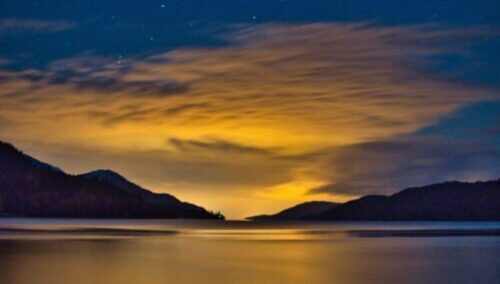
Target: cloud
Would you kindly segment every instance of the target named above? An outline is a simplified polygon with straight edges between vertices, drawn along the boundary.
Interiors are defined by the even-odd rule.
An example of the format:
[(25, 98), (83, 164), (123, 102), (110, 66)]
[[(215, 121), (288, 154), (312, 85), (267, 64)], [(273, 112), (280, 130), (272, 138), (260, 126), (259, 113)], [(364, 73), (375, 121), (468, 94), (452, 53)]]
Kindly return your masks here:
[(487, 100), (499, 100), (497, 92), (462, 83), (429, 71), (441, 55), (465, 56), (472, 43), (490, 39), (495, 33), (480, 29), (440, 29), (430, 26), (385, 27), (367, 24), (318, 23), (298, 25), (276, 24), (234, 27), (231, 33), (223, 36), (228, 45), (208, 48), (185, 48), (141, 58), (102, 58), (85, 55), (54, 62), (42, 70), (1, 71), (0, 117), (12, 122), (8, 128), (0, 128), (0, 137), (57, 161), (59, 166), (72, 173), (108, 165), (156, 189), (167, 183), (173, 193), (190, 198), (210, 193), (209, 202), (232, 200), (220, 208), (235, 212), (246, 203), (257, 202), (280, 191), (306, 199), (313, 198), (305, 193), (312, 187), (328, 185), (311, 191), (336, 198), (337, 194), (356, 195), (372, 192), (388, 192), (405, 186), (449, 178), (488, 177), (497, 168), (498, 153), (486, 142), (458, 141), (452, 137), (421, 137), (413, 133), (432, 125), (465, 106)]
[(274, 155), (270, 150), (247, 146), (240, 145), (226, 141), (222, 140), (212, 139), (207, 141), (184, 140), (180, 139), (172, 138), (168, 140), (168, 143), (174, 146), (178, 150), (184, 152), (200, 151), (204, 152), (209, 151), (213, 151), (219, 153), (226, 153), (249, 154), (257, 154)]
[(74, 146), (63, 143), (29, 143), (26, 148), (35, 153), (40, 152), (46, 154), (45, 159), (52, 161), (56, 164), (69, 164), (67, 168), (73, 168), (70, 172), (79, 173), (91, 170), (95, 168), (111, 168), (121, 172), (132, 179), (143, 181), (147, 184), (154, 184), (157, 190), (166, 190), (160, 185), (165, 184), (175, 185), (180, 184), (189, 184), (191, 188), (208, 190), (218, 192), (222, 190), (229, 195), (242, 190), (261, 188), (276, 184), (284, 183), (290, 179), (290, 170), (294, 162), (286, 159), (282, 159), (270, 151), (236, 144), (228, 142), (212, 140), (202, 141), (190, 141), (178, 139), (169, 139), (167, 143), (168, 147), (163, 149), (145, 149), (104, 151), (86, 146)]
[(201, 109), (210, 109), (211, 107), (212, 106), (208, 103), (185, 103), (187, 104), (182, 104), (177, 106), (169, 107), (165, 110), (165, 114), (168, 116), (184, 114), (192, 110)]
[(0, 19), (0, 35), (5, 33), (9, 33), (21, 31), (31, 31), (51, 33), (55, 32), (59, 32), (72, 29), (76, 26), (74, 23), (63, 21), (50, 21), (44, 20), (26, 19), (8, 18)]
[[(12, 80), (22, 81), (30, 87), (25, 92), (35, 89), (49, 89), (68, 95), (103, 96), (92, 100), (106, 105), (101, 117), (103, 124), (142, 121), (154, 121), (158, 123), (175, 120), (175, 124), (198, 127), (205, 123), (222, 124), (227, 128), (248, 128), (239, 133), (246, 137), (222, 137), (228, 140), (237, 139), (239, 143), (248, 144), (248, 134), (257, 129), (270, 136), (266, 147), (277, 143), (289, 148), (289, 142), (280, 143), (279, 140), (303, 140), (307, 144), (345, 144), (372, 140), (392, 135), (411, 132), (466, 104), (494, 96), (486, 90), (472, 89), (455, 82), (439, 80), (421, 71), (422, 66), (430, 65), (436, 55), (458, 51), (462, 40), (488, 37), (488, 33), (477, 30), (438, 30), (427, 27), (380, 27), (363, 24), (310, 24), (306, 25), (266, 25), (242, 28), (229, 35), (230, 46), (207, 49), (183, 49), (142, 59), (121, 60), (83, 57), (64, 60), (53, 63), (48, 70), (16, 74)], [(178, 99), (157, 100), (158, 96), (170, 97), (180, 95)], [(123, 104), (142, 105), (132, 111)], [(328, 133), (329, 140), (322, 139), (318, 133)]]
[(8, 65), (12, 63), (12, 61), (2, 57), (0, 57), (0, 66), (3, 66)]
[(323, 166), (325, 180), (331, 180), (331, 182), (309, 190), (313, 194), (323, 193), (359, 195), (372, 194), (389, 194), (405, 188), (452, 180), (472, 181), (496, 179), (500, 168), (500, 150), (494, 143), (482, 143), (475, 141), (457, 141), (439, 137), (407, 137), (399, 139), (364, 143), (333, 150), (325, 154), (328, 160)]
[(55, 61), (46, 70), (25, 70), (14, 74), (10, 73), (6, 73), (0, 74), (0, 80), (5, 82), (18, 81), (25, 81), (36, 88), (58, 87), (59, 86), (72, 88), (74, 93), (85, 91), (90, 91), (106, 95), (116, 94), (136, 96), (166, 96), (182, 94), (188, 90), (189, 85), (167, 79), (157, 80), (146, 79), (134, 80), (124, 80), (123, 77), (129, 67), (130, 62), (123, 60), (118, 63), (114, 60), (95, 57), (81, 56), (75, 58)]

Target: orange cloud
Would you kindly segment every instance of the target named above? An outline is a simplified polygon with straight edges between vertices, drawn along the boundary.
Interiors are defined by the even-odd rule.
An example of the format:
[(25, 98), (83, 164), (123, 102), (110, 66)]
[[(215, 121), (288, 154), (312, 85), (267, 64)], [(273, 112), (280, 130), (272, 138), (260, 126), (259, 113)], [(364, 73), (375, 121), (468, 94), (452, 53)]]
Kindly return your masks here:
[[(177, 50), (140, 59), (132, 59), (116, 62), (111, 59), (82, 57), (55, 62), (45, 70), (30, 70), (0, 73), (3, 88), (0, 92), (0, 120), (9, 121), (0, 128), (0, 137), (32, 150), (74, 173), (108, 165), (159, 191), (169, 191), (183, 198), (218, 207), (230, 216), (240, 217), (244, 214), (260, 213), (240, 210), (254, 203), (265, 202), (268, 210), (275, 210), (285, 202), (296, 202), (299, 196), (309, 200), (308, 188), (333, 183), (337, 175), (325, 175), (324, 170), (337, 169), (314, 154), (330, 149), (342, 149), (351, 145), (389, 139), (414, 132), (465, 105), (494, 97), (490, 91), (465, 86), (450, 80), (440, 80), (422, 71), (432, 63), (431, 57), (461, 50), (461, 40), (482, 38), (491, 35), (481, 30), (440, 30), (429, 27), (381, 27), (364, 24), (329, 24), (283, 25), (276, 24), (239, 27), (226, 37), (228, 44), (222, 47)], [(92, 156), (73, 161), (81, 152)], [(280, 189), (294, 193), (280, 195)], [(281, 201), (273, 204), (273, 197)]]

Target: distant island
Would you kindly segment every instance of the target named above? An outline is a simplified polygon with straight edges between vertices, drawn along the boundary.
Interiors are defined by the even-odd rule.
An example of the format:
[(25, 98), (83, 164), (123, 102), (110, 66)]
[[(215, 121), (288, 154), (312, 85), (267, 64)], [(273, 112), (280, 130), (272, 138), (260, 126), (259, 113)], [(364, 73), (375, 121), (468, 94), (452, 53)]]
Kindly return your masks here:
[(448, 182), (430, 185), (422, 187), (408, 188), (390, 196), (378, 195), (368, 195), (355, 200), (340, 204), (324, 202), (313, 202), (303, 203), (273, 215), (263, 215), (248, 217), (247, 219), (257, 221), (291, 220), (344, 221), (500, 221), (500, 180), (470, 183), (462, 182)]
[(13, 145), (0, 141), (0, 216), (34, 217), (89, 218), (185, 218), (208, 219), (224, 219), (223, 214), (210, 212), (203, 208), (180, 200), (169, 194), (158, 194), (145, 189), (129, 181), (116, 172), (109, 170), (99, 170), (80, 175), (69, 175), (58, 168), (27, 155), (16, 149)]

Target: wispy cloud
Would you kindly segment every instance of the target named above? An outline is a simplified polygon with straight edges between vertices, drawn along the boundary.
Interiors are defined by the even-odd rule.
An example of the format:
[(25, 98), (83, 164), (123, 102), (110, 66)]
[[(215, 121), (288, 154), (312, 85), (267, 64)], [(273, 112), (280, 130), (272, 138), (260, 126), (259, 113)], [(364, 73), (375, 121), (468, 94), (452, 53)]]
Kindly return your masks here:
[(500, 149), (493, 143), (474, 141), (458, 141), (441, 137), (416, 137), (410, 136), (392, 140), (372, 142), (332, 149), (324, 152), (325, 158), (322, 163), (318, 164), (325, 180), (330, 180), (331, 182), (311, 189), (308, 193), (315, 194), (321, 193), (357, 195), (374, 194), (389, 194), (405, 188), (451, 180), (472, 181), (496, 179), (500, 168)]
[(12, 61), (8, 59), (1, 57), (0, 58), (0, 66), (7, 65), (11, 63)]
[[(450, 156), (484, 158), (485, 153), (465, 152), (463, 144), (446, 143), (439, 139), (412, 138), (413, 133), (471, 103), (499, 98), (497, 93), (424, 72), (440, 55), (463, 54), (470, 42), (486, 39), (496, 34), (480, 29), (439, 29), (429, 26), (384, 27), (366, 24), (328, 24), (295, 25), (277, 24), (238, 27), (225, 37), (228, 45), (211, 48), (181, 49), (144, 58), (123, 59), (80, 57), (55, 62), (44, 70), (29, 70), (0, 73), (2, 81), (0, 115), (14, 123), (0, 130), (0, 137), (31, 147), (42, 140), (46, 148), (36, 148), (39, 153), (53, 153), (52, 144), (60, 151), (90, 153), (93, 161), (72, 163), (67, 159), (57, 160), (74, 171), (82, 171), (113, 160), (120, 161), (111, 165), (157, 188), (166, 183), (183, 198), (188, 191), (190, 200), (196, 194), (218, 193), (217, 198), (240, 199), (222, 208), (241, 214), (242, 203), (264, 199), (262, 192), (295, 191), (306, 199), (309, 188), (327, 185), (312, 191), (318, 193), (356, 195), (372, 190), (394, 189), (413, 180), (417, 182), (437, 178), (425, 168), (444, 168)], [(448, 176), (464, 177), (474, 171), (477, 177), (480, 167), (467, 163)], [(400, 177), (388, 181), (387, 176)], [(432, 158), (432, 153), (444, 155)], [(366, 186), (370, 179), (374, 186)]]
[(46, 32), (50, 33), (53, 32), (59, 32), (67, 30), (72, 29), (76, 26), (74, 23), (63, 21), (54, 21), (30, 19), (5, 18), (0, 20), (0, 34), (23, 31), (27, 31)]

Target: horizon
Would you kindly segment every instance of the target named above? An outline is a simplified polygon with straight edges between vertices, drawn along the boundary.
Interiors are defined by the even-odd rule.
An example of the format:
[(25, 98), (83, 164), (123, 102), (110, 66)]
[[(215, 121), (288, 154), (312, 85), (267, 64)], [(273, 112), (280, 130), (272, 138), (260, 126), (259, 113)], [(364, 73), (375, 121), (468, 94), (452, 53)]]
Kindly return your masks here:
[[(257, 221), (252, 218), (264, 216), (271, 216), (271, 217), (294, 208), (300, 205), (304, 205), (312, 203), (332, 202), (332, 204), (339, 205), (352, 201), (355, 201), (364, 197), (371, 196), (384, 196), (389, 197), (394, 194), (400, 193), (404, 191), (416, 188), (419, 189), (431, 186), (459, 183), (466, 184), (476, 184), (500, 181), (500, 176), (491, 180), (482, 180), (470, 181), (450, 180), (442, 181), (432, 184), (416, 185), (401, 189), (398, 189), (389, 194), (383, 194), (371, 193), (341, 202), (321, 200), (310, 200), (302, 201), (299, 203), (293, 204), (288, 207), (279, 209), (272, 212), (261, 212), (255, 215), (250, 215), (238, 218), (234, 218), (228, 219), (221, 210), (214, 208), (203, 208), (211, 212), (218, 214), (222, 214), (224, 221)], [(76, 173), (70, 173), (60, 168), (56, 165), (42, 161), (18, 148), (14, 145), (6, 141), (0, 141), (0, 144), (4, 144), (9, 146), (18, 151), (23, 155), (27, 156), (31, 159), (33, 159), (37, 162), (50, 167), (51, 169), (64, 174), (77, 177), (83, 176), (94, 173), (101, 172), (117, 175), (125, 180), (146, 190), (155, 193), (159, 193), (144, 187), (127, 178), (120, 173), (108, 168), (109, 169), (100, 168), (92, 170), (88, 172)], [(187, 200), (180, 200), (183, 202), (190, 202)], [(199, 205), (203, 207), (202, 203), (197, 205)]]
[(111, 169), (131, 181), (155, 193), (167, 193), (210, 210), (220, 210), (228, 219), (239, 220), (255, 215), (274, 213), (306, 201), (346, 202), (368, 194), (392, 194), (403, 189), (454, 180), (472, 182), (498, 179), (500, 170), (500, 57), (500, 22), (498, 1), (454, 1), (452, 5), (427, 1), (379, 1), (357, 6), (350, 1), (317, 1), (313, 4), (301, 0), (253, 1), (213, 1), (201, 4), (194, 1), (109, 1), (99, 3), (20, 0), (1, 2), (0, 24), (0, 138), (28, 155), (57, 167), (70, 174), (80, 174), (99, 169)]

